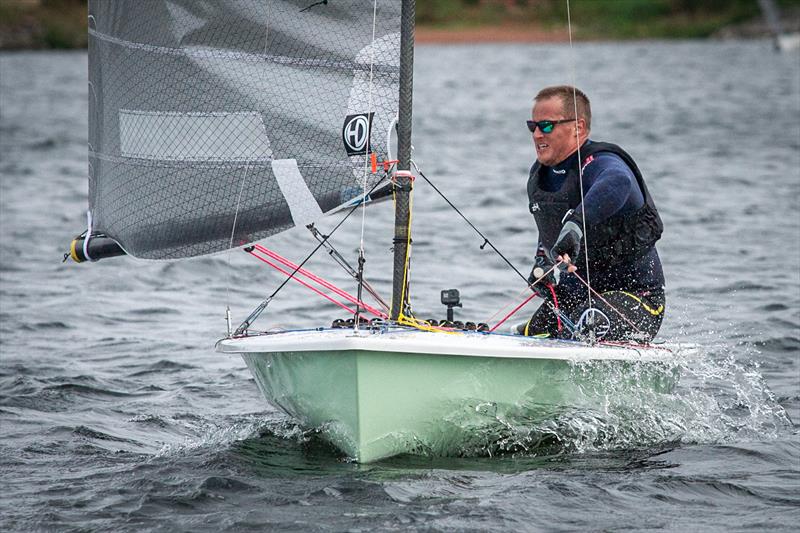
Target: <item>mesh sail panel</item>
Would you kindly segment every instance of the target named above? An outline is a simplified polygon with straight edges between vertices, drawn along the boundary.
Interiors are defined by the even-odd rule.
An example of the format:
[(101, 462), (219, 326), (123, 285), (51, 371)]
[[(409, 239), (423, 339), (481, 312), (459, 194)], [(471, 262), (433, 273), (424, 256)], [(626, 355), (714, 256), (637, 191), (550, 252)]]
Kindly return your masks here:
[[(385, 138), (398, 109), (400, 1), (378, 0), (373, 38), (373, 0), (328, 0), (327, 5), (310, 0), (97, 0), (89, 2), (89, 193), (94, 229), (115, 238), (130, 255), (153, 259), (172, 259), (211, 253), (229, 248), (232, 232), (234, 246), (254, 241), (298, 225), (305, 225), (361, 193), (369, 152), (375, 152), (379, 161), (387, 159)], [(368, 173), (368, 188), (383, 176)]]

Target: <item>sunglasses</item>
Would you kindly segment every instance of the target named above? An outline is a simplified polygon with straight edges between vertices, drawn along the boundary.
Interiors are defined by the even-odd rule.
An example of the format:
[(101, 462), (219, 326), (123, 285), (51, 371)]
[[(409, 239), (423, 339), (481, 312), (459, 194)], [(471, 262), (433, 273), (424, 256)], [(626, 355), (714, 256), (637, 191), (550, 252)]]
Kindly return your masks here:
[(545, 134), (548, 134), (552, 132), (555, 126), (555, 125), (575, 121), (575, 117), (570, 119), (556, 120), (555, 121), (549, 120), (535, 121), (531, 120), (527, 120), (527, 125), (530, 132), (534, 133), (537, 127)]

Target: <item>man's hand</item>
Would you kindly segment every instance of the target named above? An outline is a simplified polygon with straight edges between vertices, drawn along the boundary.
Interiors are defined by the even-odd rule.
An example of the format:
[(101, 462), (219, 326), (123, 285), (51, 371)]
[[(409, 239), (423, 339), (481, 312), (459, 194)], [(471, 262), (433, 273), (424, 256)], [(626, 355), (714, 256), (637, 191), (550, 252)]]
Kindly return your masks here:
[[(538, 294), (543, 296), (547, 293), (546, 285), (556, 285), (554, 264), (543, 254), (537, 254), (532, 270), (528, 278), (528, 282)], [(533, 284), (540, 280), (535, 286)]]
[[(580, 244), (583, 237), (583, 233), (579, 224), (574, 220), (568, 220), (563, 226), (556, 242), (551, 251), (551, 255), (558, 258), (559, 261), (563, 261), (569, 263), (578, 257), (580, 250)], [(567, 269), (571, 272), (577, 270), (575, 266), (571, 264)]]

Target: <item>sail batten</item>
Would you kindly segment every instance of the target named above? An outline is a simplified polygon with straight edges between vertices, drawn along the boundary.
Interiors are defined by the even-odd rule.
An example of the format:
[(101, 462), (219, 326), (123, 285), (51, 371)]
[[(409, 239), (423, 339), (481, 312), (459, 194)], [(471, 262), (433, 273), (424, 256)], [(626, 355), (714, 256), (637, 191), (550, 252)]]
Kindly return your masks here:
[[(188, 0), (91, 0), (89, 6), (90, 207), (95, 230), (115, 239), (132, 256), (154, 259), (172, 259), (218, 252), (231, 246), (243, 245), (311, 221), (362, 194), (365, 167), (372, 152), (381, 160), (388, 159), (385, 136), (398, 110), (400, 7), (396, 0), (378, 0), (378, 18), (373, 22), (374, 0), (337, 1), (307, 9), (307, 1), (281, 0), (221, 0), (199, 3)], [(367, 176), (368, 188), (384, 178), (382, 173)]]
[(399, 73), (399, 66), (390, 64), (379, 64), (371, 66), (361, 61), (332, 60), (328, 59), (300, 58), (267, 54), (236, 52), (204, 46), (187, 46), (178, 48), (135, 42), (117, 38), (90, 29), (88, 33), (92, 38), (134, 50), (141, 50), (147, 52), (199, 59), (209, 59), (245, 61), (256, 63), (268, 62), (276, 64), (303, 67), (325, 68), (332, 70), (350, 71), (359, 70), (366, 72), (374, 71), (380, 73)]

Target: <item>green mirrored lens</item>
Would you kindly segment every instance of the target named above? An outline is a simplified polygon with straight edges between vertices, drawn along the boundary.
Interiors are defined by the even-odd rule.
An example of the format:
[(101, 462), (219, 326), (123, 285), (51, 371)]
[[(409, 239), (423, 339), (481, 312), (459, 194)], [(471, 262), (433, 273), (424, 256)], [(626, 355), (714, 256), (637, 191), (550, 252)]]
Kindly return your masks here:
[(552, 132), (554, 128), (554, 123), (547, 121), (541, 121), (540, 123), (539, 121), (539, 126), (542, 132), (547, 134)]

